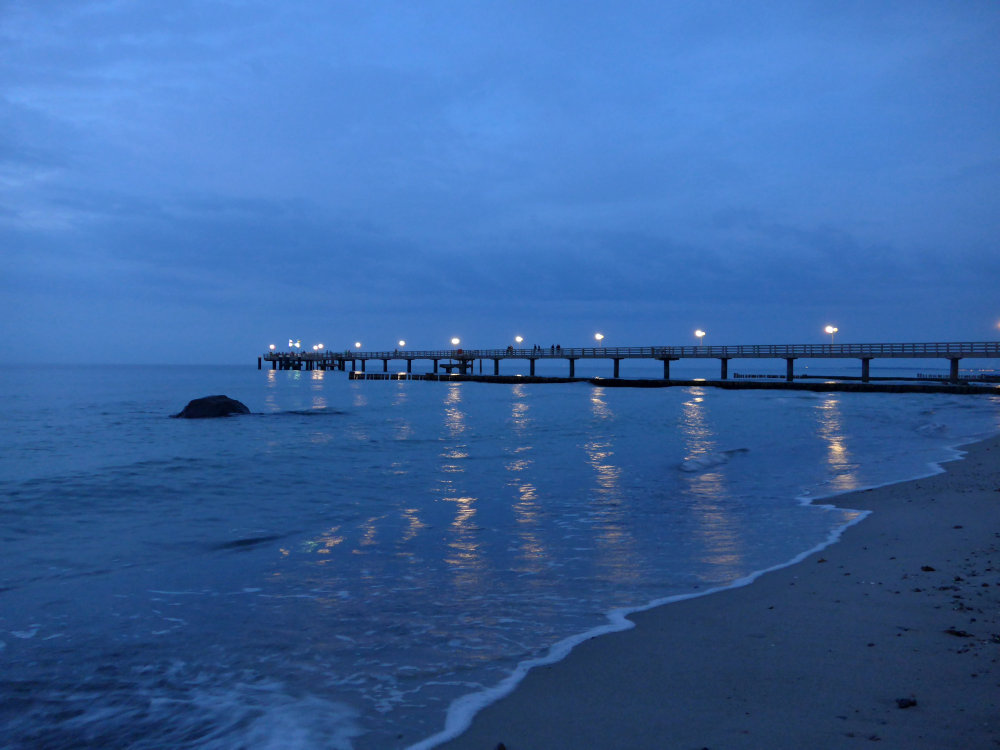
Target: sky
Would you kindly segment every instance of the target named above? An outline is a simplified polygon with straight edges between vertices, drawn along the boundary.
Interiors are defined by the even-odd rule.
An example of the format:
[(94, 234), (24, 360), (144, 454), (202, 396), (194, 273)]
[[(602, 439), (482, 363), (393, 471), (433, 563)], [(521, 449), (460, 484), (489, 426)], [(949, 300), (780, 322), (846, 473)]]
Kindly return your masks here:
[(826, 343), (825, 325), (838, 326), (837, 342), (995, 341), (1000, 335), (1000, 4), (992, 0), (689, 1), (385, 0), (0, 0), (0, 341), (7, 350), (47, 350), (46, 361), (73, 363), (253, 363), (271, 342), (284, 349), (290, 337), (340, 350), (362, 341), (366, 350), (445, 348), (454, 335), (468, 348), (507, 347), (520, 334), (528, 345), (590, 346), (599, 330), (608, 346), (691, 345), (701, 327), (707, 344)]

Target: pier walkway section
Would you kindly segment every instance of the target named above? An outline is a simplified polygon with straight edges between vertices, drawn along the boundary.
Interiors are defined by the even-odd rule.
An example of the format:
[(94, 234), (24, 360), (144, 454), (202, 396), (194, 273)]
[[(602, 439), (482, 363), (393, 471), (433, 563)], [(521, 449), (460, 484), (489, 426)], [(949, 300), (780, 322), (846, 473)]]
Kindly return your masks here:
[(389, 372), (389, 361), (406, 361), (406, 373), (412, 373), (414, 360), (431, 361), (435, 375), (441, 370), (466, 375), (471, 373), (475, 362), (493, 361), (493, 376), (499, 376), (501, 360), (520, 360), (529, 362), (529, 377), (534, 377), (538, 360), (565, 360), (568, 365), (568, 378), (575, 378), (575, 365), (578, 360), (603, 359), (612, 362), (612, 379), (620, 378), (620, 363), (624, 360), (655, 360), (663, 362), (663, 380), (670, 380), (670, 363), (686, 359), (717, 359), (720, 363), (720, 380), (727, 381), (729, 361), (735, 359), (772, 359), (785, 361), (785, 381), (793, 382), (795, 361), (801, 359), (858, 359), (861, 363), (861, 382), (870, 382), (870, 364), (873, 359), (943, 359), (949, 362), (949, 383), (959, 383), (959, 364), (962, 359), (1000, 359), (1000, 342), (933, 342), (929, 343), (891, 343), (772, 345), (604, 347), (564, 348), (559, 346), (526, 348), (482, 349), (407, 350), (377, 351), (267, 352), (258, 358), (258, 370), (268, 361), (272, 369), (291, 370), (347, 370), (365, 372), (369, 361), (382, 361), (382, 372)]

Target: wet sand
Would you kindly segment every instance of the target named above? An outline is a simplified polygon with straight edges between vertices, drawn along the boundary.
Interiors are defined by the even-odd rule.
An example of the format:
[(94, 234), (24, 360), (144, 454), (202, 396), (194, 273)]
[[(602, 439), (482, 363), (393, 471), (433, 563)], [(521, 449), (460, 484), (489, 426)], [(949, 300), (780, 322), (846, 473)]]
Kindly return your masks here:
[(967, 458), (945, 464), (945, 474), (836, 497), (838, 506), (874, 511), (846, 531), (839, 542), (793, 566), (766, 574), (749, 586), (675, 603), (632, 616), (637, 627), (585, 641), (562, 662), (532, 670), (512, 694), (479, 713), (465, 734), (441, 746), (450, 750), (495, 750), (501, 742), (509, 750), (701, 750), (837, 748), (1000, 749), (1000, 437), (965, 447)]

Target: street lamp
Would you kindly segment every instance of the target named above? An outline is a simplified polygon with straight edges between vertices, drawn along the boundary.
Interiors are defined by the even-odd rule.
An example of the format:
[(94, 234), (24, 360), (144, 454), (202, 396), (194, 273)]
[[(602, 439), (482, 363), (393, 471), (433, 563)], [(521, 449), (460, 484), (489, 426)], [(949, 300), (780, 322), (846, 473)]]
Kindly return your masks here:
[(694, 333), (695, 336), (699, 338), (699, 345), (703, 345), (703, 341), (706, 334), (706, 332), (698, 328)]
[(519, 335), (516, 335), (514, 339), (515, 343), (520, 344), (523, 342), (523, 337)]
[(605, 338), (604, 334), (599, 332), (596, 332), (594, 336), (595, 340), (599, 343)]
[(273, 344), (269, 345), (269, 350), (272, 352), (274, 352), (276, 348), (277, 347)]
[(835, 343), (834, 342), (834, 335), (838, 332), (838, 328), (831, 325), (827, 325), (824, 330), (825, 332), (831, 336), (831, 344)]
[(459, 338), (454, 336), (451, 340), (451, 344), (456, 347), (461, 343)]
[(362, 343), (360, 342), (355, 342), (355, 348), (359, 350), (362, 348)]
[(400, 349), (401, 348), (405, 347), (406, 341), (401, 339), (401, 340), (398, 341), (398, 345)]

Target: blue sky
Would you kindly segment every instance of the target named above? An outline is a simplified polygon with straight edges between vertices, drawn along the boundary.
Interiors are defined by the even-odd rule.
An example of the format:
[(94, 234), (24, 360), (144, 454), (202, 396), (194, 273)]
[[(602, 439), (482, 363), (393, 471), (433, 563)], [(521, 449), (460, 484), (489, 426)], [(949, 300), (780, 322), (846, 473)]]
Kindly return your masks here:
[(824, 342), (823, 325), (839, 326), (838, 342), (991, 340), (1000, 335), (1000, 5), (995, 2), (633, 2), (445, 2), (193, 0), (0, 0), (0, 336), (7, 347), (50, 347), (65, 362), (250, 362), (268, 345), (293, 337), (342, 349), (360, 339), (366, 348), (443, 347), (457, 334), (466, 346), (506, 346), (519, 333), (530, 343), (588, 346), (599, 329), (609, 345), (690, 345), (699, 326), (714, 344)]

